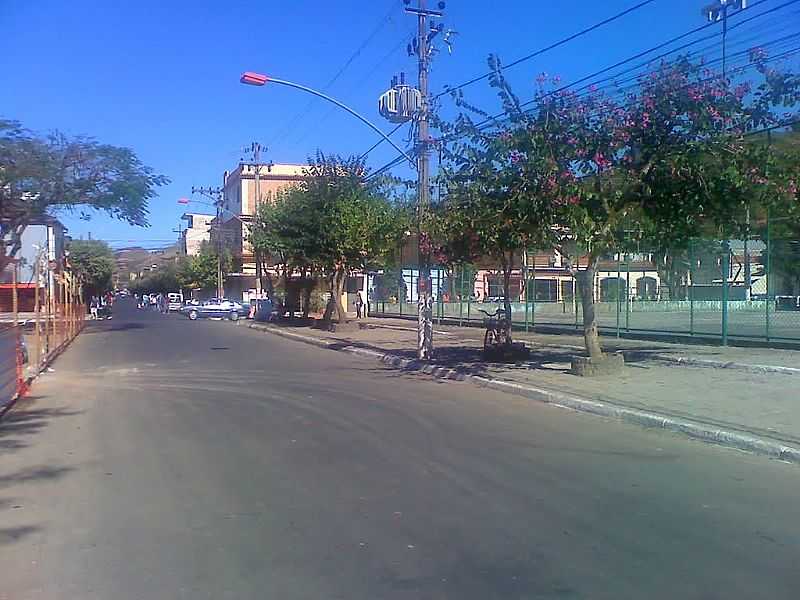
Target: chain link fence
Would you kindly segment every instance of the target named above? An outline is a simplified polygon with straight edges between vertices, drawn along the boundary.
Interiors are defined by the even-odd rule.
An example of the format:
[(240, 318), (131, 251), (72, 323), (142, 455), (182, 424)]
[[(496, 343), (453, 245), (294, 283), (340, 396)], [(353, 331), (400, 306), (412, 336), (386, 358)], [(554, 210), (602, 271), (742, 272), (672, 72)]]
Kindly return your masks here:
[[(731, 338), (800, 346), (800, 240), (774, 236), (768, 223), (765, 233), (747, 240), (695, 240), (686, 249), (675, 253), (644, 248), (610, 253), (599, 262), (594, 288), (598, 324), (604, 334), (671, 335), (705, 339), (726, 344)], [(535, 327), (581, 331), (583, 317), (575, 280), (555, 253), (529, 252), (521, 261), (524, 266), (514, 271), (511, 280), (512, 321), (517, 329), (530, 330)], [(435, 302), (434, 316), (439, 322), (466, 323), (484, 320), (481, 310), (493, 312), (503, 300), (502, 274), (474, 265), (462, 265), (449, 270), (435, 268), (432, 273)], [(371, 315), (400, 316), (417, 314), (415, 288), (418, 272), (414, 266), (373, 275), (370, 286)]]

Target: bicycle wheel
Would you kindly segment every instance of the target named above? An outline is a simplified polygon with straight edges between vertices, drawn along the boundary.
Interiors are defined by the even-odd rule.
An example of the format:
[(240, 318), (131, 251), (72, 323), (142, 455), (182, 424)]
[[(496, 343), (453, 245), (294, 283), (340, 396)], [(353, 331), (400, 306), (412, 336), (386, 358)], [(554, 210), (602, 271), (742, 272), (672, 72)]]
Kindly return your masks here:
[(488, 329), (485, 334), (483, 347), (485, 352), (492, 352), (496, 345), (497, 341), (496, 332), (492, 329)]

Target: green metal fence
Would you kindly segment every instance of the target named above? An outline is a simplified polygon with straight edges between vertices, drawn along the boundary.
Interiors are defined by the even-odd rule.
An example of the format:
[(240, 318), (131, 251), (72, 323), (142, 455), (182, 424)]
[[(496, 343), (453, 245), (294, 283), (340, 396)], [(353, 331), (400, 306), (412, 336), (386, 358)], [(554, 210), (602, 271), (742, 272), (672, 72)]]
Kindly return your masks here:
[[(599, 325), (604, 334), (623, 336), (628, 333), (698, 337), (726, 344), (731, 339), (764, 341), (779, 344), (800, 344), (800, 240), (776, 237), (768, 225), (763, 235), (745, 240), (696, 240), (685, 251), (666, 253), (643, 248), (610, 254), (601, 261), (595, 283), (596, 312)], [(536, 260), (514, 273), (516, 293), (512, 295), (512, 318), (516, 327), (525, 330), (537, 328), (581, 329), (582, 313), (573, 278), (560, 266), (537, 264)], [(498, 302), (487, 302), (486, 272), (478, 270), (478, 281), (474, 286), (467, 280), (477, 269), (468, 266), (435, 275), (434, 286), (438, 291), (434, 315), (437, 322), (464, 323), (483, 321), (481, 310), (494, 311)], [(392, 300), (373, 298), (372, 315), (416, 315), (416, 304), (401, 300), (409, 297), (399, 292)], [(415, 284), (414, 270), (408, 283)]]

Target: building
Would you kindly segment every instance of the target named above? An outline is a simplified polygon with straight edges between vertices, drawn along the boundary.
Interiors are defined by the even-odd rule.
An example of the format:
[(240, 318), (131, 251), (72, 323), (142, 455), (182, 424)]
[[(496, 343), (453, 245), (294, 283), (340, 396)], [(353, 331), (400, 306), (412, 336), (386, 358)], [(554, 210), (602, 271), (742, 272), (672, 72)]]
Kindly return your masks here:
[[(22, 233), (20, 248), (15, 257), (15, 261), (18, 266), (17, 283), (19, 310), (23, 312), (33, 311), (37, 289), (43, 290), (46, 285), (55, 290), (55, 283), (59, 273), (63, 272), (65, 265), (65, 251), (68, 240), (66, 228), (54, 217), (44, 217), (28, 225)], [(0, 274), (0, 312), (7, 312), (11, 310), (12, 298), (11, 290), (12, 286), (14, 264), (10, 263)], [(39, 280), (36, 279), (38, 261)]]
[(268, 202), (275, 198), (280, 191), (302, 180), (307, 166), (286, 164), (263, 164), (257, 165), (241, 163), (231, 172), (225, 172), (223, 186), (223, 200), (221, 214), (221, 233), (225, 247), (231, 249), (235, 259), (235, 263), (241, 267), (236, 272), (229, 274), (226, 286), (226, 296), (247, 301), (252, 297), (257, 297), (261, 292), (259, 275), (252, 247), (248, 241), (248, 225), (252, 220), (259, 203)]
[(182, 231), (181, 238), (182, 251), (185, 256), (194, 256), (198, 254), (203, 243), (210, 240), (212, 223), (215, 217), (214, 215), (203, 214), (199, 213), (186, 213), (180, 218), (188, 223), (186, 229)]

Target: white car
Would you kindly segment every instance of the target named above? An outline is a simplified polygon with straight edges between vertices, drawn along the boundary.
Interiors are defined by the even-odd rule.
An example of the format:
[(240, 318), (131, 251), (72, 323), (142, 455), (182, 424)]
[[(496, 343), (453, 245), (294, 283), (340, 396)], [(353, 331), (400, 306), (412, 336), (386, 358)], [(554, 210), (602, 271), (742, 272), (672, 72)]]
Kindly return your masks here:
[(241, 303), (225, 299), (213, 298), (197, 306), (188, 305), (183, 306), (180, 310), (181, 313), (186, 315), (190, 320), (195, 320), (199, 318), (227, 318), (233, 321), (237, 321), (240, 316), (247, 316), (250, 312)]

